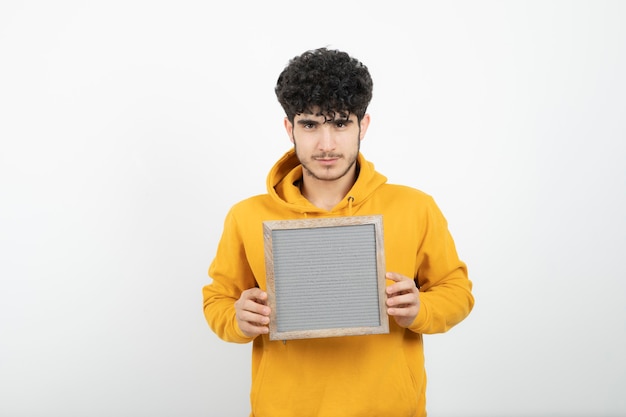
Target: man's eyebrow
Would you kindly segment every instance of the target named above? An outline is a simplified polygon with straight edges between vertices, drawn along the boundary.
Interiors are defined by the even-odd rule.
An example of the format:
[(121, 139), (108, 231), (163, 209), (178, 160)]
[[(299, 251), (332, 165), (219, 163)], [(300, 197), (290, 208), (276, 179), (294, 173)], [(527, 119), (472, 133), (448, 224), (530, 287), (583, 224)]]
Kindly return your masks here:
[(301, 119), (296, 122), (297, 124), (302, 125), (317, 125), (321, 123), (323, 124), (330, 123), (337, 124), (335, 123), (340, 123), (347, 124), (354, 123), (354, 120), (346, 118), (336, 118), (334, 119), (328, 119), (323, 122), (318, 121), (320, 120), (310, 119)]
[(319, 121), (312, 119), (299, 119), (297, 122), (297, 124), (302, 125), (317, 124), (321, 123)]

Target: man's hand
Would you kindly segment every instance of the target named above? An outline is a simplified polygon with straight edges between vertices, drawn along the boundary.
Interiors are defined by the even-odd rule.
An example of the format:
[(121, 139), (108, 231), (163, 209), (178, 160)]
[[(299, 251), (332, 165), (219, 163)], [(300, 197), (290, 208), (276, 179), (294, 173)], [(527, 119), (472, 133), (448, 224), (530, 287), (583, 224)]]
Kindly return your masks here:
[(397, 273), (391, 272), (386, 272), (386, 279), (394, 281), (394, 284), (386, 287), (387, 299), (387, 311), (388, 315), (393, 316), (398, 325), (405, 328), (412, 324), (418, 314), (420, 305), (419, 292), (413, 279)]
[(235, 303), (236, 319), (240, 329), (246, 336), (252, 338), (261, 334), (265, 334), (269, 333), (269, 323), (270, 307), (266, 306), (267, 300), (267, 293), (258, 288), (252, 288), (242, 292), (241, 296)]

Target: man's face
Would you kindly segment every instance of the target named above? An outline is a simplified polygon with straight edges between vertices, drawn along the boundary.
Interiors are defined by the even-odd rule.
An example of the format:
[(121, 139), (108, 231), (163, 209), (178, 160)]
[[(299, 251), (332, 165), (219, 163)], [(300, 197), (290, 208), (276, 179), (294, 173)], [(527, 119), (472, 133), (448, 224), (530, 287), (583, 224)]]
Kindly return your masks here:
[(369, 115), (365, 115), (359, 124), (354, 114), (349, 114), (346, 118), (338, 114), (331, 121), (322, 115), (303, 113), (295, 116), (293, 124), (286, 118), (285, 127), (294, 145), (296, 154), (303, 167), (304, 175), (309, 175), (317, 180), (328, 181), (333, 181), (341, 179), (349, 173), (353, 173), (360, 146), (360, 142), (363, 138), (369, 124)]

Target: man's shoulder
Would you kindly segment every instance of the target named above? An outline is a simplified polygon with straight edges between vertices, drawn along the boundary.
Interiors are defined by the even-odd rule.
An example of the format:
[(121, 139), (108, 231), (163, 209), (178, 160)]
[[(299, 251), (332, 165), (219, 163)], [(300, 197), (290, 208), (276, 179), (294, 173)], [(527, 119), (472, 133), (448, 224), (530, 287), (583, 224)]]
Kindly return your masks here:
[(268, 194), (259, 194), (257, 195), (251, 196), (237, 202), (232, 206), (231, 211), (238, 212), (242, 212), (256, 211), (270, 203), (270, 198)]
[(424, 191), (420, 189), (408, 185), (398, 184), (393, 184), (387, 183), (379, 187), (378, 191), (385, 194), (387, 196), (391, 196), (397, 198), (402, 198), (415, 199), (424, 201), (428, 200), (432, 200), (432, 196)]

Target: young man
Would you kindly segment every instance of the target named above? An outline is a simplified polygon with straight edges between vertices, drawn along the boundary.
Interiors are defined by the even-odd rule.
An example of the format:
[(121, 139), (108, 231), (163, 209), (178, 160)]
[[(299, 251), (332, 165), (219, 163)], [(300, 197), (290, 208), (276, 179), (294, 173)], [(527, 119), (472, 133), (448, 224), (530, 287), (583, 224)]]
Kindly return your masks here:
[[(425, 416), (426, 377), (424, 367), (422, 335), (445, 332), (461, 321), (471, 312), (474, 302), (465, 264), (459, 259), (445, 219), (431, 197), (413, 188), (390, 184), (359, 151), (370, 121), (366, 111), (372, 96), (373, 84), (367, 67), (344, 52), (320, 48), (293, 58), (278, 78), (275, 93), (286, 114), (284, 125), (293, 146), (273, 167), (267, 178), (267, 194), (253, 197), (234, 205), (226, 217), (223, 234), (209, 272), (213, 282), (203, 288), (205, 318), (215, 333), (224, 340), (237, 343), (253, 342), (252, 361), (251, 417), (306, 417)], [(319, 338), (283, 341), (269, 341), (270, 308), (267, 304), (266, 279), (262, 222), (268, 220), (353, 216), (382, 215), (387, 273), (387, 312), (390, 317), (389, 334)]]

